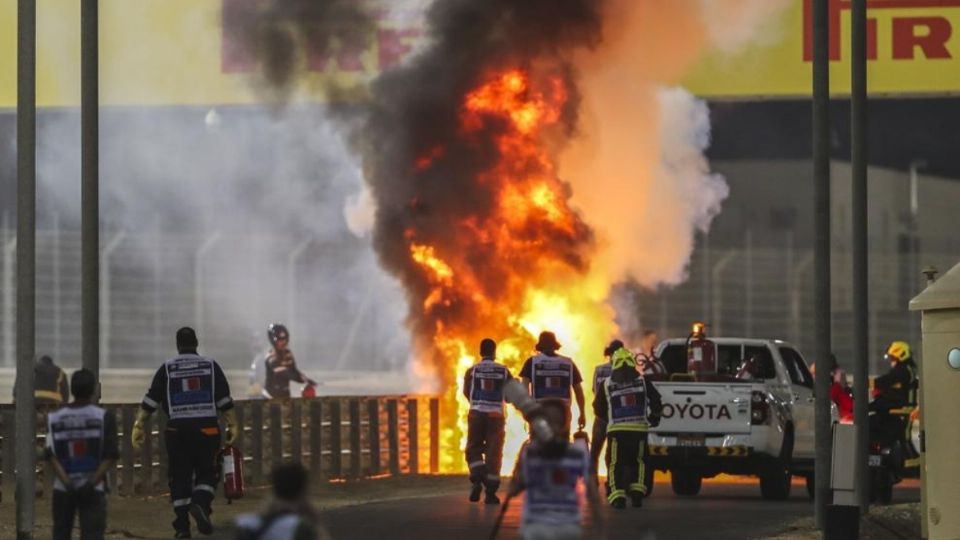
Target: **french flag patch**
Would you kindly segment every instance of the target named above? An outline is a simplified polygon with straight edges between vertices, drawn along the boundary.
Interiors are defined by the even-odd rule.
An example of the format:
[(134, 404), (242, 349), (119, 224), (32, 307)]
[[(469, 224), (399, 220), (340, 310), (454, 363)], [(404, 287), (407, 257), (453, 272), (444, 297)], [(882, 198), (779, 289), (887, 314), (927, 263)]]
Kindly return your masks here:
[(191, 377), (183, 379), (182, 383), (182, 387), (184, 391), (195, 391), (200, 390), (201, 386), (201, 381), (199, 377)]
[(87, 455), (87, 442), (84, 440), (78, 440), (74, 441), (71, 441), (69, 445), (69, 454), (71, 458), (76, 458), (83, 457)]
[(558, 388), (564, 386), (563, 382), (564, 382), (563, 378), (559, 377), (545, 377), (545, 388)]
[(481, 389), (484, 391), (491, 391), (495, 390), (495, 381), (488, 379), (481, 379)]
[(628, 394), (621, 396), (621, 402), (623, 406), (633, 406), (637, 405), (637, 398), (636, 394)]

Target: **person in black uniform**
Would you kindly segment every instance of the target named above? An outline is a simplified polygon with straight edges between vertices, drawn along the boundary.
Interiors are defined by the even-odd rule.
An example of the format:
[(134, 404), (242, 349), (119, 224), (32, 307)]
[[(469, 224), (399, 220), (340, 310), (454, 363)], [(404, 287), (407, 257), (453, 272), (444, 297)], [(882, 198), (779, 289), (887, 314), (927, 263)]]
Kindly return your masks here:
[[(51, 357), (46, 354), (38, 358), (34, 368), (35, 380), (35, 389), (34, 394), (36, 407), (41, 408), (65, 404), (69, 401), (70, 395), (66, 373), (60, 367), (56, 365)], [(18, 381), (14, 382), (14, 399), (15, 400)]]
[(290, 333), (283, 324), (270, 324), (267, 332), (272, 348), (267, 354), (264, 360), (266, 374), (263, 392), (268, 399), (285, 398), (291, 397), (290, 388), (290, 382), (293, 381), (315, 387), (317, 383), (308, 377), (299, 370), (292, 352), (288, 347), (290, 339)]
[(238, 432), (236, 417), (227, 379), (215, 360), (198, 355), (198, 339), (193, 328), (185, 327), (177, 331), (176, 339), (178, 355), (166, 361), (157, 371), (150, 387), (141, 404), (141, 409), (132, 430), (133, 449), (139, 449), (144, 440), (144, 424), (149, 415), (160, 407), (169, 418), (164, 435), (168, 459), (168, 477), (175, 517), (173, 524), (176, 538), (190, 538), (190, 515), (195, 519), (199, 533), (209, 535), (214, 531), (209, 517), (215, 492), (216, 468), (216, 456), (220, 448), (220, 432), (218, 424), (218, 412), (223, 415), (227, 427), (226, 444), (233, 444)]
[(50, 413), (48, 417), (48, 431), (45, 455), (55, 474), (52, 508), (54, 540), (70, 540), (75, 517), (78, 513), (82, 540), (104, 539), (106, 524), (106, 474), (115, 463), (119, 456), (116, 418), (113, 413), (94, 405), (92, 401), (96, 388), (96, 378), (90, 370), (80, 369), (71, 376), (71, 389), (74, 399), (73, 403)]
[(503, 385), (513, 377), (506, 367), (496, 362), (496, 342), (489, 338), (481, 340), (480, 349), (481, 361), (467, 370), (463, 383), (463, 394), (470, 403), (470, 409), (468, 415), (468, 429), (465, 456), (468, 464), (472, 486), (469, 498), (471, 502), (479, 501), (481, 491), (486, 488), (485, 504), (500, 504), (496, 493), (499, 488), (505, 430)]

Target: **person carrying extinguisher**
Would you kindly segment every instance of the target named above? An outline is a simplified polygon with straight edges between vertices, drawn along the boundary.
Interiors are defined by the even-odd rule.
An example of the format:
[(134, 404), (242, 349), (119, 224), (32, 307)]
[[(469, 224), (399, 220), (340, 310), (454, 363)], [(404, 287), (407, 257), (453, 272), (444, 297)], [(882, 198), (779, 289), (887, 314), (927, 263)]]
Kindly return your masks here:
[(290, 334), (288, 330), (283, 324), (276, 323), (270, 325), (267, 332), (268, 338), (272, 347), (264, 359), (265, 375), (263, 394), (268, 399), (291, 398), (290, 382), (296, 382), (307, 385), (306, 397), (315, 396), (314, 388), (318, 383), (305, 375), (298, 367), (292, 352), (289, 348)]
[(213, 534), (213, 526), (209, 516), (216, 489), (216, 458), (220, 449), (221, 435), (218, 423), (218, 414), (222, 416), (226, 425), (225, 443), (231, 446), (239, 433), (235, 410), (228, 382), (219, 364), (214, 359), (198, 355), (198, 339), (193, 328), (184, 327), (177, 330), (176, 339), (178, 355), (168, 360), (157, 370), (150, 387), (143, 400), (131, 434), (133, 449), (140, 449), (145, 439), (145, 422), (156, 409), (162, 409), (169, 419), (164, 434), (168, 463), (168, 478), (175, 519), (172, 524), (175, 531), (175, 538), (191, 538), (190, 516), (194, 517), (199, 533), (207, 535)]
[(508, 369), (496, 361), (496, 342), (488, 337), (480, 342), (480, 362), (469, 368), (465, 374), (463, 384), (463, 393), (470, 405), (465, 456), (470, 472), (471, 489), (469, 498), (471, 502), (479, 501), (482, 490), (486, 489), (485, 504), (500, 504), (496, 493), (499, 488), (505, 430), (504, 401), (504, 385), (513, 378)]
[(593, 405), (596, 417), (606, 420), (608, 424), (606, 437), (609, 448), (608, 479), (608, 502), (616, 509), (625, 508), (628, 494), (634, 507), (641, 507), (646, 489), (644, 481), (648, 429), (659, 425), (662, 412), (661, 396), (656, 388), (637, 371), (635, 358), (627, 348), (621, 348), (612, 354), (613, 371), (596, 395)]

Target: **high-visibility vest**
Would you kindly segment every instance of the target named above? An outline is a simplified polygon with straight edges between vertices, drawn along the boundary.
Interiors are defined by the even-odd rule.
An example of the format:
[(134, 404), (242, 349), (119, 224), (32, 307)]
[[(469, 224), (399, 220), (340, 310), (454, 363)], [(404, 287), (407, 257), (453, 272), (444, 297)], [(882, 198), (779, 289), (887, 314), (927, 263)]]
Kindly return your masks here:
[(581, 512), (576, 484), (587, 476), (589, 469), (589, 453), (585, 445), (579, 441), (568, 445), (562, 455), (545, 457), (536, 451), (529, 442), (521, 451), (522, 470), (525, 487), (525, 502), (523, 512), (523, 524), (573, 525), (581, 523)]
[(610, 376), (612, 371), (612, 365), (608, 362), (597, 366), (594, 371), (593, 388), (595, 394), (599, 392), (601, 387)]
[[(48, 414), (47, 446), (77, 488), (98, 469), (103, 459), (105, 410), (93, 404), (80, 407), (64, 407)], [(61, 491), (67, 490), (59, 478), (54, 479), (54, 489)], [(103, 492), (105, 487), (103, 480), (94, 488)]]
[(531, 358), (531, 377), (533, 389), (533, 397), (537, 400), (553, 398), (561, 399), (568, 403), (570, 402), (574, 367), (572, 359), (562, 356), (550, 356), (539, 354)]
[(609, 417), (607, 431), (611, 432), (618, 431), (635, 431), (644, 432), (648, 430), (649, 425), (647, 421), (647, 399), (644, 379), (640, 376), (630, 381), (620, 382), (609, 379), (605, 382), (605, 386)]
[(504, 415), (504, 401), (503, 388), (506, 380), (510, 377), (506, 367), (495, 362), (491, 359), (485, 359), (472, 367), (469, 395), (471, 411)]
[(205, 418), (217, 418), (217, 407), (215, 401), (215, 388), (214, 363), (212, 359), (195, 355), (182, 355), (170, 359), (165, 362), (165, 367), (167, 374), (167, 399), (170, 420)]

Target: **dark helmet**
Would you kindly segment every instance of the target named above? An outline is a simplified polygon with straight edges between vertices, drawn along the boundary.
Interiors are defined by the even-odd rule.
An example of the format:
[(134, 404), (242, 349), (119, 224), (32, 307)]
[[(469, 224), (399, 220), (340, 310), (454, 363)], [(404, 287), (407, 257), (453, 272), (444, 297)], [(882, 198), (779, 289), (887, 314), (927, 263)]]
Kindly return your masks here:
[(605, 347), (604, 352), (604, 356), (610, 356), (619, 349), (624, 347), (624, 343), (618, 339), (614, 339)]
[(288, 329), (282, 324), (278, 323), (269, 325), (267, 333), (270, 343), (275, 346), (279, 340), (285, 340), (289, 342), (290, 336)]

